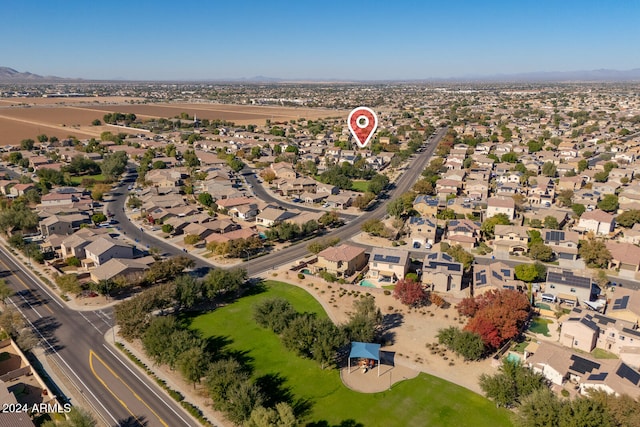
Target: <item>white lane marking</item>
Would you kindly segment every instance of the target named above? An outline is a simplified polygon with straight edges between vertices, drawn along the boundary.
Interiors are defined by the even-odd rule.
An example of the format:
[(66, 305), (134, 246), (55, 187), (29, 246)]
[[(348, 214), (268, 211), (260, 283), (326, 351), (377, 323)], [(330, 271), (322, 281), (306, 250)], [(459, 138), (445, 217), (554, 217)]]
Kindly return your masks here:
[(35, 308), (28, 300), (27, 302), (26, 298), (21, 294), (23, 293), (18, 293), (18, 294), (23, 301), (27, 304), (32, 311), (36, 313), (38, 317), (42, 319), (43, 317)]
[(165, 401), (163, 397), (162, 397), (150, 386), (144, 381), (125, 363), (105, 344), (102, 344), (105, 349), (110, 353), (133, 375), (152, 393), (162, 402), (166, 405), (169, 410), (170, 410), (188, 426), (194, 425), (188, 422)]
[[(113, 416), (96, 396), (93, 392), (79, 377), (75, 372), (68, 364), (59, 354), (55, 349), (36, 327), (33, 324), (12, 300), (10, 299), (11, 302), (14, 306), (22, 315), (31, 327), (38, 335), (52, 353), (53, 355), (58, 357), (63, 364), (65, 365), (69, 372), (73, 374), (79, 382), (90, 394), (93, 398), (102, 408), (107, 415), (113, 420), (116, 425), (118, 425), (118, 420), (115, 418)], [(105, 421), (105, 424), (108, 424), (100, 412), (95, 409), (94, 405), (89, 402), (89, 404), (93, 407), (95, 412)], [(74, 386), (78, 387), (74, 383)], [(82, 393), (82, 390), (79, 391)]]
[(18, 262), (13, 258), (12, 254), (8, 253), (1, 245), (0, 247), (0, 251), (2, 251), (5, 256), (7, 256), (8, 260), (24, 273), (30, 281), (34, 283), (39, 288), (48, 295), (50, 299), (60, 307), (65, 308), (59, 300), (50, 293), (46, 286), (42, 286), (38, 281), (33, 278), (31, 274), (24, 269), (20, 262)]
[(104, 333), (92, 323), (82, 312), (78, 312), (87, 322), (88, 323), (99, 333), (102, 334)]

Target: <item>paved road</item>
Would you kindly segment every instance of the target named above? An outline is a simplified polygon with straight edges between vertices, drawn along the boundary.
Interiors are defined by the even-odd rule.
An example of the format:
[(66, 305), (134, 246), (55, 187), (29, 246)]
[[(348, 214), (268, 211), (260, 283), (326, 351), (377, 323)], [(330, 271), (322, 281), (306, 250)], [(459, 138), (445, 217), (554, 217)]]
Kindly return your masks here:
[[(310, 211), (315, 212), (326, 212), (328, 211), (303, 204), (290, 203), (279, 199), (273, 196), (259, 183), (255, 173), (253, 173), (252, 169), (247, 166), (240, 172), (242, 172), (247, 182), (252, 186), (251, 191), (252, 189), (257, 198), (266, 202), (276, 204), (281, 207), (288, 209), (293, 209)], [(350, 221), (358, 218), (360, 216), (340, 213), (341, 218), (346, 221)]]
[(42, 345), (48, 355), (47, 362), (58, 366), (70, 382), (85, 398), (87, 402), (71, 402), (92, 407), (104, 425), (113, 426), (146, 426), (151, 427), (198, 426), (175, 401), (165, 395), (153, 382), (130, 367), (130, 362), (105, 343), (104, 335), (113, 325), (113, 314), (111, 310), (102, 310), (82, 312), (69, 309), (43, 285), (35, 281), (26, 268), (18, 264), (0, 246), (0, 270), (4, 278), (17, 293), (10, 300), (24, 315), (33, 326), (41, 338)]

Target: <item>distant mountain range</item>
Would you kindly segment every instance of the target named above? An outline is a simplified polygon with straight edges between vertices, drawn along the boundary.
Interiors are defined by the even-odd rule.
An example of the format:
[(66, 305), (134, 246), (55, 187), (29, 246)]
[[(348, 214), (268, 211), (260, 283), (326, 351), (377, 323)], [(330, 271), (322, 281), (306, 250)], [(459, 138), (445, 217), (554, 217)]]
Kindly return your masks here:
[[(397, 81), (430, 82), (625, 82), (640, 81), (640, 68), (628, 70), (619, 70), (605, 69), (561, 72), (557, 71), (486, 75), (469, 75), (461, 77), (413, 79)], [(8, 67), (0, 67), (0, 83), (20, 82), (73, 81), (87, 80), (75, 78), (64, 78), (53, 76), (43, 76), (27, 72), (21, 72)], [(345, 82), (349, 79), (286, 79), (261, 76), (249, 78), (225, 79), (209, 79), (205, 81), (227, 81), (272, 83), (285, 82)], [(124, 78), (113, 81), (128, 81)]]
[(60, 77), (50, 76), (43, 76), (35, 74), (28, 72), (20, 72), (12, 68), (6, 67), (0, 67), (0, 82), (14, 82), (37, 81), (43, 81), (62, 80), (66, 80)]

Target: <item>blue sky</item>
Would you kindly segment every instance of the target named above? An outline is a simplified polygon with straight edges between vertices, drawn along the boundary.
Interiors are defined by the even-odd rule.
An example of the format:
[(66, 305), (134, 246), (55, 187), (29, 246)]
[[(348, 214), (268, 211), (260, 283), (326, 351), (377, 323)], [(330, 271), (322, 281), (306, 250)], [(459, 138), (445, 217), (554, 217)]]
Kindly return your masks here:
[(640, 0), (520, 0), (502, 1), (408, 0), (355, 2), (326, 0), (316, 1), (152, 1), (8, 0), (3, 3), (0, 31), (0, 65), (38, 74), (95, 79), (121, 78), (147, 80), (249, 78), (263, 76), (291, 79), (418, 79), (436, 77), (457, 77), (543, 71), (568, 71), (606, 68), (624, 70), (640, 67), (640, 24)]

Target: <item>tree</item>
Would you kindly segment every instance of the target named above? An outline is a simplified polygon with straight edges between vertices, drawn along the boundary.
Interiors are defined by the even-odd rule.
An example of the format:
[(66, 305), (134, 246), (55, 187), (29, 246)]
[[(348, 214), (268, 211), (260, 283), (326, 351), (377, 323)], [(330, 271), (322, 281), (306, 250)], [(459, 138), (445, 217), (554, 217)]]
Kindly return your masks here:
[(457, 244), (449, 247), (445, 252), (454, 258), (454, 260), (463, 264), (464, 269), (469, 269), (474, 262), (475, 258), (472, 254), (466, 251), (461, 245)]
[(361, 230), (371, 235), (376, 236), (386, 236), (386, 229), (384, 225), (381, 220), (377, 219), (370, 219), (362, 223)]
[(271, 184), (271, 182), (275, 180), (277, 177), (274, 171), (268, 168), (263, 170), (260, 174), (264, 181), (270, 184)]
[(491, 348), (497, 348), (505, 341), (517, 335), (529, 315), (530, 309), (529, 301), (525, 295), (515, 290), (504, 289), (500, 290), (493, 290), (472, 298), (464, 298), (457, 307), (460, 314), (472, 317), (464, 329), (479, 334), (487, 346)]
[(612, 426), (635, 426), (640, 425), (640, 402), (630, 396), (625, 394), (621, 395), (610, 394), (603, 390), (590, 389), (589, 394), (589, 398), (605, 407), (607, 412), (611, 418)]
[(46, 421), (42, 424), (42, 427), (95, 427), (98, 423), (90, 412), (80, 407), (72, 406), (70, 412), (65, 415), (66, 419), (63, 421), (52, 420)]
[(331, 246), (335, 246), (340, 242), (340, 238), (327, 238), (310, 243), (307, 247), (308, 250), (313, 253), (316, 254)]
[(70, 293), (74, 295), (78, 295), (82, 292), (82, 288), (79, 283), (78, 276), (77, 274), (64, 274), (56, 277), (55, 281), (59, 288), (65, 293)]
[(572, 210), (577, 217), (579, 217), (586, 211), (586, 207), (582, 204), (572, 204), (571, 207)]
[(149, 324), (142, 338), (142, 342), (146, 355), (150, 357), (157, 364), (167, 363), (168, 359), (168, 352), (169, 346), (167, 340), (178, 328), (175, 317), (171, 316), (160, 316), (154, 318)]
[(402, 199), (401, 198), (397, 198), (388, 203), (386, 207), (386, 212), (391, 216), (398, 218), (403, 214), (404, 210), (404, 204)]
[(290, 405), (285, 402), (280, 402), (276, 404), (275, 408), (266, 408), (262, 406), (257, 407), (253, 410), (249, 419), (245, 424), (245, 427), (295, 427), (299, 424)]
[(325, 213), (319, 218), (318, 222), (325, 227), (330, 227), (339, 226), (343, 224), (343, 222), (338, 213), (334, 210)]
[(625, 228), (630, 228), (637, 223), (640, 223), (640, 210), (634, 209), (630, 209), (616, 216), (616, 223)]
[(247, 270), (235, 268), (230, 270), (213, 269), (205, 276), (203, 292), (207, 298), (214, 298), (221, 295), (238, 293), (242, 288), (247, 279)]
[(162, 229), (163, 232), (169, 234), (173, 232), (174, 231), (174, 227), (170, 224), (163, 224), (161, 229)]
[(91, 124), (94, 126), (101, 126), (102, 124), (102, 122), (98, 119), (94, 119)]
[(425, 305), (429, 299), (429, 294), (423, 287), (421, 283), (408, 279), (400, 279), (396, 284), (393, 292), (394, 298), (398, 299), (402, 303), (411, 307), (419, 307)]
[(588, 169), (588, 161), (585, 159), (580, 159), (578, 163), (578, 173), (580, 173), (587, 169)]
[(509, 218), (506, 214), (500, 213), (487, 219), (483, 222), (481, 226), (481, 230), (484, 235), (486, 239), (491, 239), (494, 237), (495, 229), (495, 225), (510, 225), (511, 223)]
[(248, 380), (243, 381), (236, 381), (231, 384), (226, 394), (226, 399), (223, 404), (223, 409), (226, 414), (228, 419), (237, 424), (239, 424), (249, 419), (253, 410), (262, 405), (264, 398), (257, 385)]
[(201, 347), (193, 347), (183, 352), (178, 356), (177, 365), (178, 369), (185, 380), (192, 383), (195, 389), (195, 384), (200, 382), (206, 371), (207, 367), (207, 356)]
[(488, 398), (493, 400), (499, 406), (510, 407), (520, 402), (525, 398), (537, 390), (541, 390), (546, 388), (546, 379), (542, 374), (534, 372), (520, 363), (505, 359), (495, 375), (481, 374), (479, 382), (481, 388)]
[(552, 261), (554, 257), (553, 251), (551, 247), (546, 245), (543, 243), (536, 243), (531, 245), (529, 249), (529, 255), (532, 259), (540, 261), (547, 262)]
[(106, 179), (113, 181), (117, 179), (125, 170), (128, 161), (126, 152), (122, 151), (118, 151), (114, 153), (106, 155), (100, 165), (101, 170)]
[(485, 347), (482, 338), (477, 334), (467, 331), (462, 331), (456, 327), (450, 327), (445, 329), (440, 329), (437, 335), (438, 341), (439, 343), (444, 345), (451, 350), (462, 356), (466, 360), (479, 360), (485, 353)]
[(382, 315), (379, 308), (375, 304), (375, 299), (371, 296), (363, 298), (354, 300), (354, 312), (351, 316), (349, 322), (344, 327), (348, 339), (352, 341), (369, 342), (373, 342), (382, 323)]
[(425, 179), (421, 179), (416, 182), (413, 187), (413, 191), (419, 194), (435, 195), (435, 190), (433, 185), (432, 182)]
[(517, 414), (517, 425), (523, 427), (543, 427), (560, 426), (562, 422), (560, 417), (563, 404), (558, 398), (556, 394), (547, 387), (541, 387), (529, 395), (521, 398), (521, 402)]
[(229, 358), (219, 360), (214, 362), (209, 365), (205, 378), (205, 384), (211, 398), (214, 402), (214, 407), (219, 409), (226, 397), (228, 391), (232, 384), (238, 381), (246, 381), (249, 377), (247, 371), (236, 359)]
[(562, 190), (558, 195), (557, 199), (559, 203), (561, 206), (565, 206), (567, 207), (572, 205), (572, 199), (574, 196), (574, 192), (569, 189), (565, 189), (567, 190)]
[(93, 214), (91, 218), (93, 223), (96, 224), (98, 224), (107, 221), (107, 217), (104, 213), (100, 212)]
[(200, 302), (203, 296), (203, 285), (202, 281), (188, 274), (179, 275), (174, 281), (175, 289), (175, 297), (181, 308), (189, 309), (199, 302)]
[(367, 192), (369, 192), (377, 195), (383, 191), (389, 183), (389, 179), (386, 175), (380, 174), (375, 174), (370, 180), (367, 186)]
[(552, 162), (545, 162), (542, 167), (542, 172), (544, 176), (549, 177), (555, 177), (557, 174), (557, 169), (556, 165)]
[(598, 208), (606, 212), (614, 212), (618, 210), (619, 206), (618, 196), (614, 194), (606, 194), (597, 204)]
[(544, 219), (544, 227), (547, 228), (556, 230), (560, 228), (559, 225), (558, 220), (553, 216), (548, 215)]
[(0, 302), (6, 304), (6, 303), (8, 299), (9, 298), (15, 294), (15, 292), (8, 284), (5, 279), (0, 279)]
[(200, 204), (207, 207), (211, 207), (213, 203), (213, 198), (211, 194), (207, 192), (203, 192), (198, 195), (198, 200)]
[(33, 150), (33, 149), (35, 145), (35, 141), (32, 139), (23, 139), (20, 144), (22, 150), (30, 151)]
[(580, 242), (579, 250), (578, 252), (580, 256), (584, 261), (588, 267), (607, 268), (612, 256), (605, 243), (599, 239), (588, 239)]
[(274, 333), (279, 334), (285, 329), (298, 314), (291, 304), (286, 300), (282, 298), (269, 298), (261, 301), (253, 307), (253, 318), (259, 326), (271, 329)]
[(539, 277), (539, 272), (535, 265), (527, 263), (522, 263), (524, 264), (519, 264), (515, 266), (515, 275), (517, 279), (529, 283), (542, 279), (542, 277)]
[(200, 235), (191, 234), (184, 236), (184, 243), (188, 245), (195, 245), (202, 240), (202, 239)]
[(358, 208), (360, 210), (365, 210), (371, 202), (375, 199), (375, 195), (373, 193), (367, 192), (368, 193), (360, 194), (354, 199), (353, 203), (352, 203), (354, 207)]

